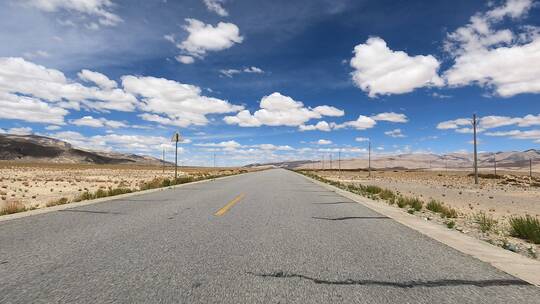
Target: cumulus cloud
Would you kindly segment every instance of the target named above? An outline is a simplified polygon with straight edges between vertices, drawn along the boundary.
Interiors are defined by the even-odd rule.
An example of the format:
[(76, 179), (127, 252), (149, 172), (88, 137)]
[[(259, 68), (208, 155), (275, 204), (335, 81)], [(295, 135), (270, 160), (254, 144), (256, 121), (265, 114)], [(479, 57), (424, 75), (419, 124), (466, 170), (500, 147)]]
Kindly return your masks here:
[(221, 148), (225, 150), (234, 150), (239, 148), (243, 146), (239, 143), (233, 140), (229, 141), (225, 141), (217, 143), (198, 143), (193, 145), (195, 146), (204, 147), (217, 148)]
[(60, 107), (52, 105), (35, 98), (23, 96), (3, 92), (0, 88), (0, 108), (2, 109), (0, 112), (0, 118), (4, 119), (19, 120), (23, 120), (29, 122), (62, 125), (64, 124), (64, 118), (68, 113), (68, 111)]
[(185, 64), (191, 64), (195, 62), (195, 59), (191, 56), (183, 55), (179, 55), (174, 58), (179, 62)]
[(332, 130), (333, 125), (325, 121), (320, 121), (313, 125), (300, 125), (299, 128), (300, 131), (311, 131), (315, 130), (328, 132)]
[(385, 135), (395, 138), (402, 138), (406, 136), (403, 134), (401, 129), (395, 129), (393, 130), (392, 130), (384, 132)]
[(85, 126), (97, 128), (107, 127), (110, 128), (116, 128), (127, 127), (127, 126), (124, 122), (112, 120), (108, 120), (104, 118), (95, 118), (91, 116), (84, 116), (84, 117), (70, 121), (71, 124), (79, 126)]
[(357, 45), (354, 49), (354, 55), (349, 64), (355, 69), (352, 74), (353, 80), (358, 87), (367, 92), (370, 97), (375, 97), (378, 95), (399, 94), (411, 92), (415, 89), (427, 86), (439, 86), (443, 85), (443, 81), (438, 75), (438, 71), (440, 64), (436, 58), (430, 55), (424, 56), (425, 55), (410, 56), (406, 53), (401, 51), (394, 51), (389, 48), (384, 40), (378, 37), (372, 37), (367, 40), (366, 43)]
[(484, 134), (490, 136), (507, 137), (515, 139), (532, 140), (537, 143), (540, 143), (540, 130), (513, 130), (509, 131), (489, 132), (487, 132)]
[[(81, 84), (68, 80), (61, 71), (46, 68), (28, 61), (22, 58), (4, 57), (0, 57), (0, 92), (12, 94), (20, 94), (44, 101), (55, 103), (60, 107), (78, 109), (82, 105), (92, 109), (103, 110), (134, 111), (137, 102), (136, 98), (120, 89), (103, 89), (99, 87), (88, 87)], [(80, 75), (91, 75), (88, 73), (84, 73)], [(100, 73), (90, 73), (95, 76)], [(94, 80), (99, 81), (96, 77)]]
[[(478, 118), (478, 130), (481, 131), (496, 128), (515, 125), (516, 126), (521, 127), (540, 126), (540, 114), (537, 115), (529, 114), (521, 117), (495, 116), (497, 115), (486, 116)], [(472, 119), (468, 118), (457, 118), (459, 119), (444, 121), (437, 125), (437, 128), (442, 130), (453, 129), (459, 132), (464, 133), (468, 133), (473, 131), (469, 128), (472, 124)]]
[(111, 80), (105, 75), (98, 72), (91, 71), (89, 70), (83, 69), (82, 71), (78, 73), (78, 76), (81, 80), (93, 83), (97, 85), (99, 87), (106, 90), (111, 90), (117, 87), (117, 85), (116, 81), (112, 80)]
[[(97, 18), (97, 22), (101, 25), (106, 26), (115, 26), (124, 20), (116, 14), (114, 14), (111, 9), (115, 6), (113, 0), (22, 0), (23, 4), (39, 9), (46, 12), (56, 12), (62, 10), (70, 12), (74, 12)], [(86, 25), (88, 26), (100, 26), (93, 22)]]
[(380, 113), (376, 115), (370, 117), (376, 121), (384, 121), (398, 123), (404, 123), (408, 122), (408, 119), (406, 115), (393, 112), (383, 112), (385, 113)]
[(90, 150), (111, 151), (116, 151), (134, 153), (151, 153), (156, 151), (156, 147), (160, 147), (161, 144), (168, 143), (170, 139), (160, 136), (130, 135), (112, 133), (104, 135), (86, 136), (80, 133), (72, 131), (66, 131), (48, 134), (52, 137), (68, 142), (77, 147)]
[(348, 121), (344, 123), (340, 124), (336, 124), (334, 127), (335, 129), (348, 128), (353, 128), (359, 130), (364, 130), (372, 128), (377, 124), (375, 120), (372, 118), (367, 116), (361, 115), (359, 115), (357, 119), (353, 121)]
[(225, 1), (226, 0), (203, 0), (204, 3), (209, 11), (211, 11), (219, 15), (220, 16), (224, 17), (229, 15), (227, 11), (227, 10), (224, 9), (222, 5)]
[(251, 114), (248, 110), (241, 111), (236, 116), (225, 116), (224, 121), (228, 124), (235, 124), (244, 127), (256, 127), (264, 125), (271, 126), (300, 126), (312, 119), (318, 119), (324, 116), (341, 116), (344, 112), (336, 108), (328, 106), (322, 106), (314, 108), (306, 108), (301, 101), (296, 101), (290, 97), (275, 92), (268, 96), (264, 96), (260, 102), (260, 109)]
[(357, 137), (356, 136), (355, 141), (360, 142), (364, 142), (369, 141), (369, 138), (363, 137)]
[(162, 78), (129, 76), (122, 76), (122, 84), (125, 91), (141, 98), (140, 108), (147, 112), (152, 112), (152, 114), (145, 113), (140, 117), (144, 119), (170, 125), (185, 127), (192, 125), (205, 125), (209, 122), (206, 116), (210, 114), (221, 114), (235, 112), (242, 110), (242, 106), (233, 105), (227, 101), (201, 95), (201, 90), (199, 87)]
[(540, 31), (537, 27), (529, 26), (521, 27), (521, 32), (517, 33), (509, 29), (496, 29), (495, 26), (506, 20), (514, 21), (527, 15), (533, 5), (533, 0), (507, 0), (503, 5), (495, 7), (484, 13), (479, 13), (470, 18), (470, 23), (449, 34), (445, 42), (445, 50), (455, 59), (452, 67), (444, 73), (444, 77), (448, 84), (455, 87), (476, 84), (484, 87), (493, 88), (496, 94), (503, 97), (509, 97), (523, 93), (540, 93), (540, 65), (531, 63), (540, 61)]
[(181, 42), (176, 42), (173, 35), (166, 35), (164, 38), (174, 43), (177, 47), (183, 51), (182, 57), (177, 57), (177, 60), (183, 63), (191, 63), (197, 58), (203, 58), (208, 52), (212, 52), (224, 50), (230, 48), (236, 44), (242, 43), (244, 38), (240, 35), (239, 27), (232, 23), (220, 22), (215, 26), (211, 24), (207, 24), (195, 19), (187, 18), (189, 19), (185, 19), (187, 23), (184, 27), (188, 34), (186, 38)]

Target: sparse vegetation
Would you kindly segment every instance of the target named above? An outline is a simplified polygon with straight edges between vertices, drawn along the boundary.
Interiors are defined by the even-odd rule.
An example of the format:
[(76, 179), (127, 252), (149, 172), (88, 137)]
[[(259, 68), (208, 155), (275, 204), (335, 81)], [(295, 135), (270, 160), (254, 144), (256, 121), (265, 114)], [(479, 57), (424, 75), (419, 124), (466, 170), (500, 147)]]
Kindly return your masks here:
[(493, 228), (497, 223), (497, 222), (493, 217), (489, 215), (484, 212), (477, 212), (473, 217), (475, 222), (479, 224), (479, 227), (482, 232), (486, 232), (492, 230)]
[(4, 208), (0, 209), (0, 215), (4, 215), (17, 213), (21, 212), (26, 211), (26, 207), (21, 203), (17, 201), (13, 201), (8, 203), (7, 204)]
[(451, 220), (447, 221), (446, 224), (447, 228), (452, 229), (455, 227), (455, 221)]
[(433, 212), (438, 213), (443, 217), (448, 218), (457, 218), (458, 214), (457, 210), (453, 208), (445, 206), (444, 204), (440, 202), (435, 200), (431, 200), (426, 206), (426, 210), (427, 209)]
[(511, 217), (509, 221), (510, 225), (510, 234), (516, 237), (528, 240), (536, 244), (540, 244), (540, 220), (536, 217), (529, 215), (523, 216)]

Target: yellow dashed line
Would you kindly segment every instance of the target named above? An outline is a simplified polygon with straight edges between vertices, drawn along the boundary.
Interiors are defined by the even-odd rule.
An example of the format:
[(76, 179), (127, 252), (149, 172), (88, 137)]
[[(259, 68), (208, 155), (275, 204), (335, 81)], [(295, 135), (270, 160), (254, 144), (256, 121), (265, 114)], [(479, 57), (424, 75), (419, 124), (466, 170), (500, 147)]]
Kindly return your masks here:
[(222, 216), (226, 214), (229, 210), (245, 196), (246, 195), (242, 193), (236, 197), (215, 213), (214, 216)]

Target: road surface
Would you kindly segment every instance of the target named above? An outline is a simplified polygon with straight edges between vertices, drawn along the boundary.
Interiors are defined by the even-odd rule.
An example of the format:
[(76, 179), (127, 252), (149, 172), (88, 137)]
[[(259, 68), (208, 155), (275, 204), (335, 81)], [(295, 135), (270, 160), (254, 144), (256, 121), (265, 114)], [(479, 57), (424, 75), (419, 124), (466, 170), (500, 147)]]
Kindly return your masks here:
[(540, 303), (540, 289), (418, 233), (361, 205), (325, 189), (292, 172), (278, 169), (254, 173), (106, 202), (7, 221), (0, 223), (0, 303), (491, 303)]

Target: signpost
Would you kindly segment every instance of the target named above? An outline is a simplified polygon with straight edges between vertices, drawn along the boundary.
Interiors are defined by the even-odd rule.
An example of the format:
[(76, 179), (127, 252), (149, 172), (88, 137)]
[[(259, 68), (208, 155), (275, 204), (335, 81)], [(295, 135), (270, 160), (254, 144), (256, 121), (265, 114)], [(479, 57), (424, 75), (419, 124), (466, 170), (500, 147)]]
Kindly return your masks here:
[(175, 132), (175, 133), (172, 138), (172, 141), (175, 142), (175, 181), (177, 178), (178, 159), (177, 156), (178, 146), (178, 142), (181, 141), (181, 135), (178, 133), (180, 132)]

